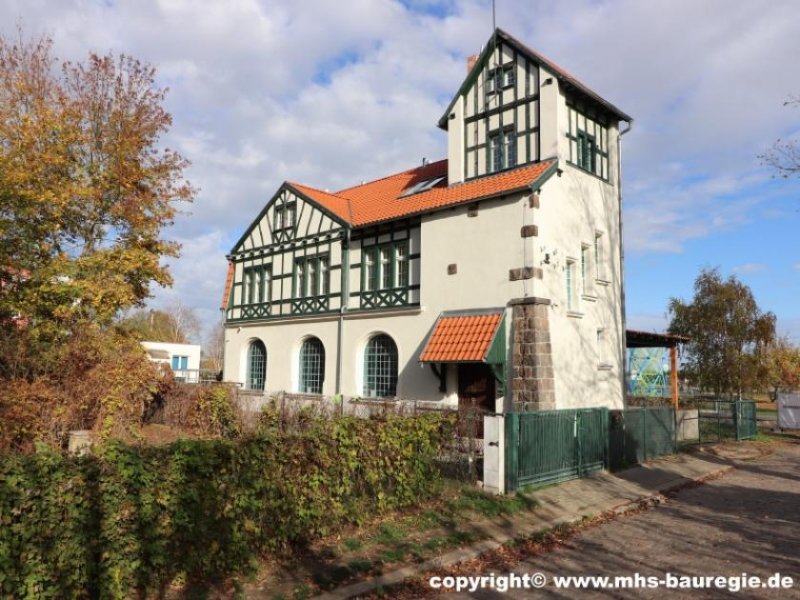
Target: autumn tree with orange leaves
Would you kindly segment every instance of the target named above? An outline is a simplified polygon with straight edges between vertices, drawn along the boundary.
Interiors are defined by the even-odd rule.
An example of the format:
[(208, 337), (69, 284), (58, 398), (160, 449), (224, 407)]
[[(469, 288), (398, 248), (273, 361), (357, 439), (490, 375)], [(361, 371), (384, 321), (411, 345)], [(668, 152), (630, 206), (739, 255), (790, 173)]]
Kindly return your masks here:
[(52, 41), (46, 37), (27, 41), (21, 31), (14, 40), (0, 36), (0, 318), (7, 333), (9, 319), (26, 319), (28, 334), (54, 342), (81, 323), (108, 324), (120, 310), (143, 304), (154, 284), (164, 286), (172, 282), (161, 258), (178, 256), (178, 245), (162, 238), (163, 229), (171, 224), (180, 203), (192, 200), (196, 191), (183, 176), (188, 163), (180, 154), (159, 144), (173, 121), (163, 107), (166, 89), (156, 86), (154, 68), (131, 57), (90, 54), (85, 63), (61, 62), (52, 56)]

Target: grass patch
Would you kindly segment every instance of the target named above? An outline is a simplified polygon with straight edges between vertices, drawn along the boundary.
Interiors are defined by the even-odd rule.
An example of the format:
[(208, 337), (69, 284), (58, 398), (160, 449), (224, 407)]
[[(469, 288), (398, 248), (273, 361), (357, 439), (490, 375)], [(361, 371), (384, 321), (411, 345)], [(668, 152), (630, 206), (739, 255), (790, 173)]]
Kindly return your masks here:
[(392, 548), (384, 550), (380, 553), (379, 558), (383, 563), (389, 563), (398, 562), (404, 559), (406, 555), (406, 549), (402, 547), (397, 548)]
[(351, 552), (353, 552), (361, 549), (364, 545), (362, 541), (356, 538), (346, 538), (342, 543), (345, 549)]
[(365, 573), (369, 572), (373, 569), (374, 565), (373, 561), (362, 559), (356, 559), (348, 562), (348, 567), (352, 572), (357, 573)]
[(477, 490), (465, 490), (461, 497), (451, 502), (450, 507), (457, 512), (471, 511), (489, 518), (504, 515), (510, 515), (525, 510), (531, 510), (538, 504), (535, 500), (523, 494), (518, 494), (511, 496), (499, 496), (489, 495)]
[(395, 523), (384, 523), (379, 528), (376, 534), (372, 538), (376, 543), (384, 545), (390, 545), (404, 540), (406, 536), (406, 532), (405, 528)]

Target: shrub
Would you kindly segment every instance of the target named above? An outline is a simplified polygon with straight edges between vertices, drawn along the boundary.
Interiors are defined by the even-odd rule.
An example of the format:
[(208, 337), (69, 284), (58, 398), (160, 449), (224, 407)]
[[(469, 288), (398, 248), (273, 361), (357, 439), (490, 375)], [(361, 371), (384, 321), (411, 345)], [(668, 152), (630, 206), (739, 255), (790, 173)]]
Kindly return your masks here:
[(135, 447), (119, 442), (109, 443), (94, 454), (79, 459), (40, 448), (37, 454), (4, 456), (0, 462), (0, 597), (93, 597), (124, 598), (137, 591), (140, 596), (162, 593), (178, 576), (189, 584), (216, 584), (251, 568), (259, 555), (285, 551), (374, 513), (413, 504), (436, 491), (439, 479), (435, 463), (446, 421), (436, 414), (413, 418), (389, 417), (384, 420), (314, 419), (302, 434), (275, 431), (235, 442), (186, 440), (158, 448)]
[(87, 323), (84, 328), (76, 330), (61, 348), (52, 351), (56, 355), (50, 368), (33, 376), (0, 380), (0, 448), (31, 452), (36, 442), (43, 442), (55, 448), (65, 445), (68, 431), (76, 429), (94, 429), (102, 440), (113, 437), (131, 440), (136, 439), (145, 408), (159, 388), (162, 376), (155, 364), (149, 361), (141, 345), (134, 339), (111, 330), (104, 330)]

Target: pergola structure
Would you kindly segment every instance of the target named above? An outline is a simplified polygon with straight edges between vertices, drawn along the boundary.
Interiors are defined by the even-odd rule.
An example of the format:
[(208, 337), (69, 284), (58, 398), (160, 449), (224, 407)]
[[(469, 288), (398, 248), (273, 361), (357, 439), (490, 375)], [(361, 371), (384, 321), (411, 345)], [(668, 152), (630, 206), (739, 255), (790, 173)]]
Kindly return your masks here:
[[(676, 410), (678, 409), (678, 371), (677, 350), (678, 346), (689, 341), (688, 337), (671, 334), (663, 334), (631, 330), (626, 330), (626, 345), (627, 349), (637, 349), (641, 348), (652, 349), (669, 349), (670, 371), (670, 379), (671, 401)], [(626, 372), (626, 381), (629, 376)]]

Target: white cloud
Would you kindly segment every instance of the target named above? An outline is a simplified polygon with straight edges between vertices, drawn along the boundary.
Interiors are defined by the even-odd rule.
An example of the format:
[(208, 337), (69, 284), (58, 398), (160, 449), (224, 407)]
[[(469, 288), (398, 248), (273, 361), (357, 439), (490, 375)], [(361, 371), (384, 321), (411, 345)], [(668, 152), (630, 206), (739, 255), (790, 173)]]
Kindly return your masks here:
[(734, 266), (732, 269), (733, 273), (742, 275), (746, 275), (755, 273), (762, 272), (768, 269), (768, 265), (761, 263), (745, 263), (740, 265)]
[(640, 331), (653, 332), (662, 332), (666, 331), (669, 322), (665, 314), (638, 313), (640, 314), (630, 314), (626, 315), (626, 325), (628, 329)]

